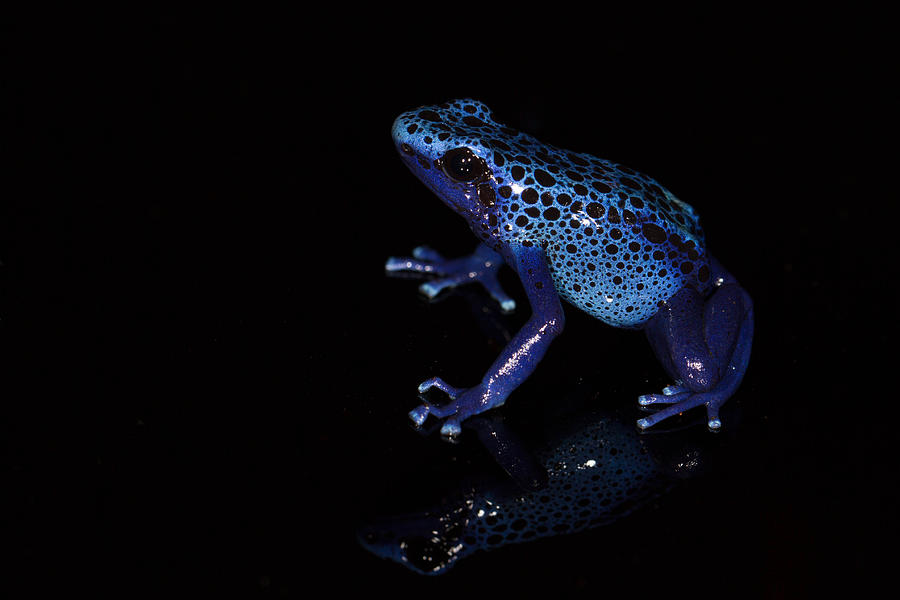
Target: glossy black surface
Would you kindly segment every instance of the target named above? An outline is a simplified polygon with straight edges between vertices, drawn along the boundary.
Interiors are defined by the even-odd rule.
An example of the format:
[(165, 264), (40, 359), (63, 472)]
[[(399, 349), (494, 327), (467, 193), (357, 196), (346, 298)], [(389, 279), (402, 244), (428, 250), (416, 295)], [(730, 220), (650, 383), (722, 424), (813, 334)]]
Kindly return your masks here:
[[(3, 538), (16, 558), (4, 566), (7, 587), (107, 590), (126, 597), (148, 592), (303, 597), (316, 585), (341, 598), (381, 592), (398, 597), (513, 597), (708, 592), (722, 596), (803, 597), (834, 589), (856, 592), (877, 581), (887, 563), (882, 544), (897, 530), (892, 402), (896, 293), (892, 279), (895, 240), (884, 218), (893, 196), (878, 185), (877, 112), (882, 97), (872, 59), (883, 52), (878, 38), (836, 20), (843, 44), (798, 23), (734, 32), (703, 26), (675, 31), (568, 38), (565, 49), (499, 46), (478, 62), (488, 75), (460, 80), (405, 38), (393, 41), (380, 30), (336, 26), (311, 55), (310, 37), (292, 26), (251, 26), (243, 19), (195, 24), (152, 18), (128, 28), (48, 26), (14, 31), (8, 169), (23, 186), (2, 205), (4, 235), (0, 335), (7, 350), (0, 433), (3, 449)], [(424, 579), (370, 555), (356, 543), (355, 530), (365, 516), (400, 503), (427, 504), (453, 481), (481, 471), (502, 474), (472, 434), (454, 446), (410, 430), (405, 412), (417, 404), (415, 385), (435, 374), (458, 386), (474, 383), (498, 351), (496, 323), (479, 319), (477, 289), (431, 304), (418, 297), (415, 282), (385, 278), (383, 261), (426, 242), (449, 256), (470, 252), (476, 241), (462, 221), (408, 173), (390, 143), (390, 122), (402, 110), (459, 96), (479, 97), (507, 122), (560, 146), (587, 151), (648, 172), (699, 210), (711, 249), (754, 297), (757, 318), (753, 357), (741, 390), (723, 409), (724, 430), (714, 438), (713, 469), (611, 526), (472, 556), (443, 578)], [(569, 309), (566, 328), (535, 373), (502, 410), (524, 439), (539, 439), (542, 407), (573, 395), (604, 409), (636, 412), (637, 396), (667, 384), (643, 335), (611, 328)], [(710, 443), (701, 424), (666, 435)], [(521, 310), (500, 323), (515, 329), (528, 316)], [(525, 295), (509, 277), (503, 281), (522, 307)]]

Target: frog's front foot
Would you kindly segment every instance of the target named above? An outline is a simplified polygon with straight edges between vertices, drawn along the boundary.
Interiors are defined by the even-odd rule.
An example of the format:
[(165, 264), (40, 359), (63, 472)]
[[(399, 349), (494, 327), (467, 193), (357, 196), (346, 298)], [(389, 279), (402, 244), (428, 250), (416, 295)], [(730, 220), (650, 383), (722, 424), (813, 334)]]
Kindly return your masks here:
[(502, 256), (482, 244), (471, 256), (454, 259), (446, 259), (434, 250), (426, 246), (420, 246), (414, 249), (412, 257), (389, 257), (384, 267), (389, 274), (401, 273), (424, 277), (432, 275), (439, 276), (421, 284), (418, 289), (429, 298), (433, 299), (444, 290), (472, 282), (479, 282), (499, 304), (505, 313), (515, 310), (515, 301), (504, 292), (497, 278), (497, 272), (504, 263)]
[(469, 417), (499, 405), (499, 402), (491, 402), (483, 385), (479, 385), (472, 388), (456, 388), (446, 384), (441, 378), (435, 377), (422, 382), (417, 389), (420, 394), (425, 394), (430, 388), (435, 388), (447, 394), (451, 401), (446, 404), (440, 406), (425, 402), (408, 413), (410, 417), (417, 427), (423, 426), (429, 414), (444, 420), (441, 429), (441, 434), (448, 437), (457, 437), (461, 432), (461, 422)]

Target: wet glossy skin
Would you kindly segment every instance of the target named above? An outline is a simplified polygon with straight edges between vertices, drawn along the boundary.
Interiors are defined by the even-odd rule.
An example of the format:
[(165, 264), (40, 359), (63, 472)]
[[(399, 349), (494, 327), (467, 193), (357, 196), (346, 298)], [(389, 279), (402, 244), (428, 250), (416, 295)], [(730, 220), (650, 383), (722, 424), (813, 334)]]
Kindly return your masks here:
[(466, 220), (483, 245), (470, 257), (448, 261), (429, 248), (416, 248), (411, 258), (390, 258), (387, 270), (441, 275), (420, 288), (430, 296), (455, 285), (478, 280), (508, 311), (515, 306), (496, 281), (496, 271), (504, 261), (520, 276), (531, 306), (532, 317), (504, 350), (477, 387), (457, 389), (436, 378), (420, 384), (420, 393), (435, 386), (452, 398), (446, 407), (424, 403), (409, 414), (418, 425), (431, 414), (444, 419), (443, 434), (456, 435), (464, 418), (499, 405), (534, 369), (551, 341), (564, 329), (562, 299), (611, 326), (644, 330), (662, 365), (676, 382), (659, 393), (639, 397), (642, 406), (667, 405), (663, 410), (637, 422), (642, 429), (692, 407), (706, 405), (710, 428), (719, 428), (718, 408), (737, 389), (749, 359), (753, 323), (751, 298), (707, 251), (696, 212), (653, 179), (624, 166), (586, 154), (559, 149), (495, 122), (485, 104), (472, 100), (459, 100), (402, 113), (392, 127), (393, 140), (404, 162), (423, 183)]

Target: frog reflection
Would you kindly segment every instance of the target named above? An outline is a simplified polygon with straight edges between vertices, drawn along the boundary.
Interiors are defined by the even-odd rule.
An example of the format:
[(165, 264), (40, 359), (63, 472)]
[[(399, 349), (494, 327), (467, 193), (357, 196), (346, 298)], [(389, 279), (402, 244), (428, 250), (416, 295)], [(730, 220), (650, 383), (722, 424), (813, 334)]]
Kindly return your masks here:
[(498, 419), (472, 418), (465, 426), (475, 428), (486, 447), (511, 478), (461, 492), (455, 501), (446, 502), (427, 511), (379, 518), (360, 529), (359, 540), (363, 547), (380, 557), (393, 560), (418, 573), (432, 575), (444, 573), (462, 559), (480, 550), (494, 550), (506, 545), (587, 530), (613, 522), (667, 491), (679, 478), (692, 475), (700, 469), (702, 454), (695, 449), (686, 449), (680, 437), (675, 451), (661, 451), (652, 438), (637, 432), (631, 420), (606, 413), (593, 412), (586, 415), (582, 413), (570, 421), (577, 424), (549, 437), (546, 446), (532, 453), (528, 451)]

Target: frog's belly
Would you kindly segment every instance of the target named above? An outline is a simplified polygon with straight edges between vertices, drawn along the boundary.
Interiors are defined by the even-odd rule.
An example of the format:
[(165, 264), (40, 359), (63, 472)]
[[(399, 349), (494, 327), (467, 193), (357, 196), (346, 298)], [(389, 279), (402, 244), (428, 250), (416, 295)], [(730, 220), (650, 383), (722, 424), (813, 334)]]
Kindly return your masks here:
[(704, 273), (708, 272), (705, 255), (693, 260), (689, 271), (687, 265), (682, 268), (677, 256), (654, 259), (652, 250), (648, 252), (635, 243), (627, 243), (599, 250), (589, 245), (580, 248), (572, 243), (548, 245), (547, 249), (552, 268), (555, 287), (560, 296), (583, 311), (615, 327), (638, 328), (655, 315), (661, 305), (687, 284), (700, 288), (695, 271), (705, 266)]

